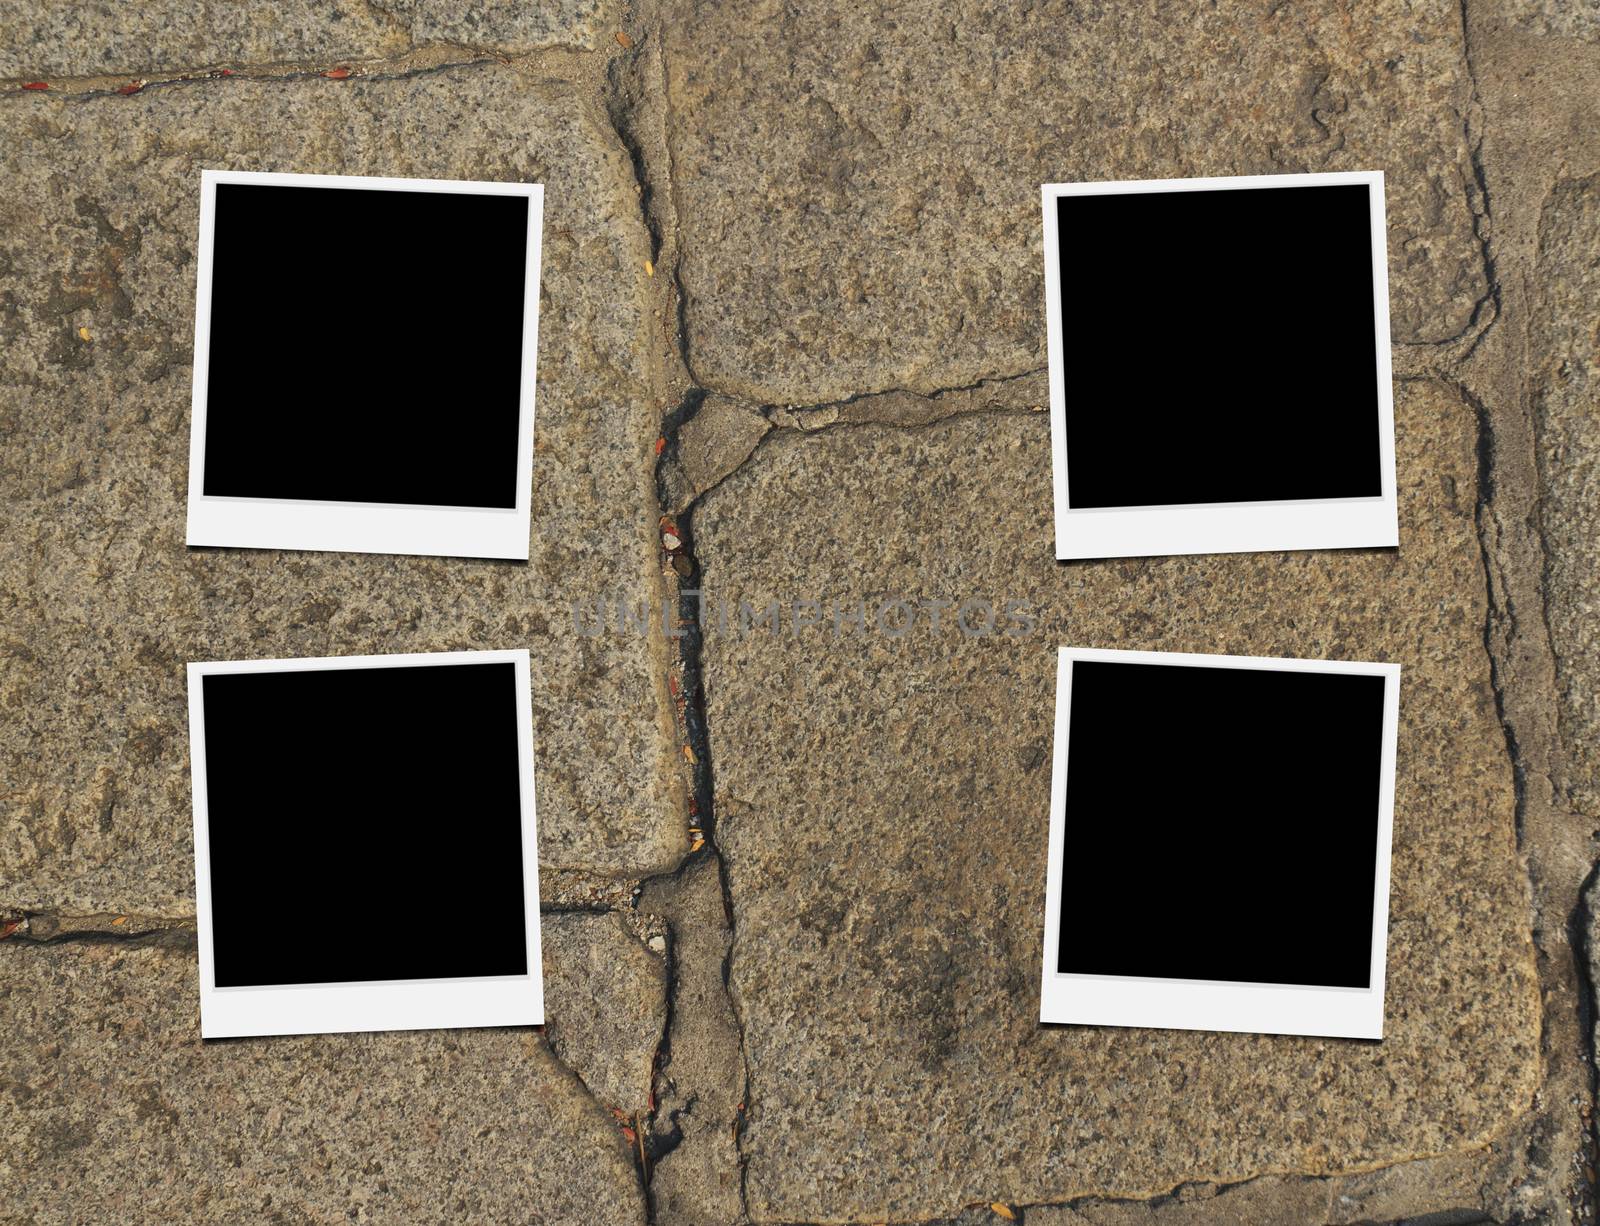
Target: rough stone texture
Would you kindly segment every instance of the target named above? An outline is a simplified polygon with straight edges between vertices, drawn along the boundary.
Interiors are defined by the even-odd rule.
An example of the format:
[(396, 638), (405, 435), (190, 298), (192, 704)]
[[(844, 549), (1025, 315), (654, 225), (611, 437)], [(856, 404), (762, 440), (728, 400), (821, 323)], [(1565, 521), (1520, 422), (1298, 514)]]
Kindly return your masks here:
[(1600, 3), (1595, 0), (1506, 0), (1500, 8), (1509, 26), (1520, 33), (1575, 38), (1600, 42)]
[[(1035, 1226), (1494, 1221), (1585, 1224), (1595, 1219), (1591, 984), (1600, 980), (1593, 693), (1595, 185), (1600, 175), (1600, 21), (1590, 0), (1380, 0), (1370, 5), (1085, 3), (713, 4), (692, 0), (288, 7), (0, 3), (0, 567), (0, 1188), (0, 1221), (81, 1218), (632, 1221), (995, 1224), (998, 1201)], [(185, 658), (526, 645), (535, 657), (546, 904), (620, 914), (547, 917), (548, 1040), (509, 1031), (197, 1043), (181, 666)], [(1381, 1045), (1034, 1025), (1052, 649), (1056, 642), (1399, 659), (1406, 667), (1387, 1039)], [(1050, 559), (1037, 183), (1041, 180), (1360, 167), (1387, 171), (1404, 518), (1402, 551), (1055, 564)], [(542, 179), (548, 186), (533, 564), (184, 550), (182, 536), (196, 169), (203, 165)], [(822, 626), (733, 642), (715, 617), (742, 594), (752, 601), (979, 595), (1031, 601), (1032, 633), (980, 641), (920, 624), (900, 641)], [(573, 633), (572, 599), (655, 602), (681, 578), (711, 587), (709, 643)], [(133, 99), (85, 97), (135, 75), (180, 75), (227, 61), (252, 80), (153, 87)], [(314, 912), (285, 916), (286, 940), (327, 940)], [(345, 57), (388, 79), (319, 80)], [(422, 71), (548, 47), (514, 65)], [(709, 729), (694, 705), (702, 653), (711, 684)], [(662, 557), (659, 514), (674, 515), (682, 547)], [(316, 292), (360, 290), (343, 269)], [(708, 843), (680, 864), (690, 824)]]
[(717, 861), (702, 855), (674, 877), (650, 883), (640, 901), (641, 910), (666, 916), (671, 926), (674, 988), (672, 1025), (658, 1087), (657, 1135), (671, 1146), (654, 1166), (651, 1187), (659, 1226), (721, 1226), (741, 1219), (740, 1160), (735, 1134), (745, 1093), (739, 1026), (722, 979), (732, 936)]
[(1541, 348), (1532, 370), (1534, 405), (1540, 432), (1540, 471), (1544, 487), (1542, 523), (1546, 548), (1548, 616), (1561, 690), (1561, 732), (1568, 759), (1561, 778), (1576, 807), (1600, 816), (1600, 569), (1600, 335), (1600, 177), (1559, 183), (1545, 203), (1539, 237), (1539, 297), (1534, 330)]
[[(1154, 1200), (1129, 1202), (1085, 1201), (1066, 1206), (1039, 1206), (1027, 1210), (1028, 1226), (1256, 1226), (1363, 1226), (1378, 1222), (1406, 1223), (1410, 1226), (1487, 1226), (1489, 1220), (1470, 1207), (1479, 1199), (1477, 1188), (1484, 1171), (1479, 1154), (1434, 1163), (1418, 1187), (1419, 1163), (1351, 1176), (1312, 1179), (1268, 1176), (1237, 1185), (1189, 1184)], [(1418, 1203), (1439, 1208), (1422, 1219), (1411, 1216)], [(982, 1226), (998, 1226), (992, 1212)]]
[(1401, 341), (1433, 341), (1465, 331), (1487, 286), (1474, 238), (1461, 119), (1469, 95), (1458, 5), (1451, 0), (1394, 0), (1350, 9), (1260, 1), (1175, 14), (1165, 3), (1001, 5), (925, 0), (885, 8), (837, 0), (796, 9), (777, 0), (734, 6), (683, 0), (664, 5), (673, 163), (685, 251), (681, 269), (694, 374), (707, 385), (760, 402), (816, 403), (894, 387), (925, 392), (1043, 367), (1041, 182), (1373, 168), (1387, 172), (1393, 329)]
[[(730, 980), (743, 1018), (750, 1079), (746, 1190), (757, 1221), (854, 1221), (929, 1217), (975, 1201), (1056, 1202), (1085, 1194), (1151, 1196), (1186, 1180), (1235, 1181), (1266, 1172), (1336, 1173), (1481, 1146), (1528, 1106), (1538, 1076), (1538, 997), (1513, 825), (1515, 796), (1483, 651), (1484, 596), (1474, 518), (1477, 464), (1472, 410), (1439, 384), (1402, 384), (1397, 404), (1402, 549), (1055, 565), (1050, 554), (1048, 424), (1040, 414), (985, 414), (906, 431), (866, 425), (775, 437), (701, 503), (694, 522), (705, 587), (719, 609), (804, 597), (830, 602), (979, 597), (1026, 600), (1038, 625), (1031, 634), (965, 637), (947, 615), (936, 633), (926, 613), (904, 638), (823, 626), (735, 634), (710, 621), (706, 651), (708, 711), (717, 746), (716, 807), (736, 918)], [(1381, 1044), (1140, 1030), (1040, 1027), (1036, 1021), (1055, 643), (1075, 645), (1399, 661), (1404, 666), (1385, 1037)]]
[(620, 0), (538, 0), (537, 4), (521, 0), (472, 0), (471, 4), (456, 0), (392, 0), (386, 7), (397, 17), (409, 22), (413, 42), (441, 41), (511, 52), (527, 51), (550, 46), (571, 46), (595, 50), (611, 43), (611, 35), (623, 15)]
[[(0, 677), (0, 782), (6, 814), (0, 837), (0, 907), (192, 914), (192, 856), (184, 661), (531, 646), (542, 861), (632, 875), (670, 866), (686, 844), (680, 765), (657, 641), (576, 633), (570, 602), (598, 591), (660, 603), (651, 448), (660, 423), (645, 380), (643, 263), (650, 253), (628, 159), (598, 105), (508, 67), (484, 66), (382, 81), (219, 81), (82, 101), (35, 94), (0, 100), (0, 320), (6, 339), (0, 350), (0, 636), (8, 662)], [(184, 548), (183, 544), (199, 170), (205, 166), (538, 181), (546, 186), (532, 561), (526, 565), (464, 560)], [(360, 270), (332, 269), (315, 294), (360, 285)]]
[(193, 950), (102, 945), (64, 945), (0, 950), (0, 1013), (6, 1017), (6, 1041), (0, 1048), (1, 1221), (45, 1225), (86, 1221), (395, 1221), (644, 1222), (644, 1202), (629, 1149), (608, 1114), (554, 1057), (535, 1030), (405, 1032), (202, 1043)]
[(539, 3), (488, 0), (452, 4), (446, 0), (391, 0), (383, 5), (347, 0), (324, 4), (298, 0), (285, 4), (246, 0), (242, 3), (187, 5), (169, 2), (132, 4), (111, 0), (0, 0), (0, 77), (29, 79), (106, 74), (155, 76), (213, 66), (391, 57), (435, 41), (512, 53), (554, 46), (590, 49), (601, 47), (617, 17), (615, 0), (543, 0)]
[(679, 512), (745, 461), (770, 428), (767, 418), (755, 407), (734, 398), (713, 394), (706, 397), (679, 430), (679, 450), (665, 470), (669, 506)]
[(546, 1005), (546, 1035), (555, 1054), (579, 1075), (592, 1094), (608, 1105), (630, 1115), (648, 1112), (655, 1056), (666, 1026), (666, 969), (662, 958), (650, 952), (614, 915), (574, 912), (545, 914), (542, 919)]

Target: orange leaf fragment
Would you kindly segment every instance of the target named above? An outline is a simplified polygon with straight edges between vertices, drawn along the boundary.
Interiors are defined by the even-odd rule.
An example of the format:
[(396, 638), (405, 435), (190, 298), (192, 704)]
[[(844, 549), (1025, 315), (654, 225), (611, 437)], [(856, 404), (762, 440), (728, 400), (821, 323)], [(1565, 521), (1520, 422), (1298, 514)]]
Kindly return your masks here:
[(633, 44), (633, 40), (625, 31), (617, 30), (614, 36), (619, 45), (625, 49), (630, 48)]
[(348, 78), (351, 74), (352, 70), (346, 66), (340, 66), (326, 71), (321, 75), (326, 78), (336, 80), (342, 80)]
[(1000, 1202), (993, 1202), (990, 1206), (991, 1211), (995, 1213), (997, 1216), (1009, 1221), (1016, 1221), (1015, 1215), (1011, 1208), (1005, 1204)]

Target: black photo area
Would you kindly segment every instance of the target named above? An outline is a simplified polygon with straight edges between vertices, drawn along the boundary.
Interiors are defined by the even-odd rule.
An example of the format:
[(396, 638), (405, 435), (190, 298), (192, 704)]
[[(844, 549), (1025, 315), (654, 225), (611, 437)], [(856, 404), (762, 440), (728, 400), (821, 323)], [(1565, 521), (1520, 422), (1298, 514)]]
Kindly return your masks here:
[(1069, 506), (1074, 509), (1380, 496), (1379, 414), (1369, 190), (1365, 184), (1059, 197), (1057, 203)]
[(1345, 987), (1369, 987), (1376, 861), (1385, 678), (1380, 676), (1074, 661), (1072, 671), (1058, 971), (1068, 973)]
[(515, 508), (529, 201), (528, 197), (219, 183), (216, 192), (203, 488), (207, 496)]
[[(513, 663), (209, 675), (202, 678), (215, 980), (218, 987), (527, 974), (518, 743), (520, 711)], [(473, 916), (473, 939), (463, 941), (452, 917)]]

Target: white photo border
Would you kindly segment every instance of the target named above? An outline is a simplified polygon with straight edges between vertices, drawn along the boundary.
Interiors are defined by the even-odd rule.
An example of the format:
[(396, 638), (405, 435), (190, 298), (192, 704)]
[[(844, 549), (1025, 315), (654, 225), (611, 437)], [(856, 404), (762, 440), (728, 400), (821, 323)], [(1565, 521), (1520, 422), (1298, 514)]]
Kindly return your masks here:
[[(1110, 1026), (1299, 1035), (1379, 1040), (1383, 1037), (1384, 1002), (1395, 768), (1399, 710), (1400, 664), (1059, 647), (1040, 1012), (1040, 1022)], [(1385, 681), (1369, 987), (1360, 989), (1057, 972), (1063, 879), (1072, 668), (1077, 661), (1383, 676)]]
[[(525, 561), (530, 557), (531, 489), (541, 267), (543, 186), (538, 184), (211, 170), (202, 170), (199, 233), (186, 541), (187, 545), (493, 558)], [(216, 190), (219, 183), (527, 197), (528, 205), (515, 508), (492, 508), (260, 498), (204, 495), (204, 480)]]
[[(543, 1025), (544, 1019), (532, 722), (530, 654), (523, 649), (188, 663), (187, 674), (191, 750), (197, 918), (202, 1038), (505, 1026)], [(215, 982), (203, 678), (209, 675), (445, 666), (487, 663), (513, 663), (517, 690), (519, 779), (527, 973), (523, 975), (218, 988)]]
[[(1360, 171), (1179, 179), (1115, 181), (1042, 185), (1043, 243), (1050, 398), (1056, 555), (1058, 560), (1091, 558), (1397, 546), (1399, 542), (1394, 446), (1393, 397), (1383, 171)], [(1066, 392), (1057, 201), (1060, 197), (1348, 185), (1365, 184), (1369, 189), (1380, 452), (1381, 495), (1376, 497), (1072, 509), (1069, 498), (1065, 420)]]

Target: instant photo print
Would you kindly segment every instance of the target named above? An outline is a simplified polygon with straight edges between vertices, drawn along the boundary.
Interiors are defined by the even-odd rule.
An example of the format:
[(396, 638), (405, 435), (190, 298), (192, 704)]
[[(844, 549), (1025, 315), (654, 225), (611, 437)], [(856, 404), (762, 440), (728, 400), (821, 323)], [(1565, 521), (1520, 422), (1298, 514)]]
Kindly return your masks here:
[(1381, 1039), (1400, 671), (1399, 665), (1061, 648), (1059, 659), (1041, 1006), (1043, 1022)]
[(528, 559), (543, 187), (529, 184), (206, 171), (202, 174), (187, 533), (187, 544)]
[(1078, 558), (1398, 545), (1383, 186), (1381, 171), (1045, 185), (1042, 193), (1057, 558)]
[[(529, 660), (526, 650), (190, 664), (188, 668), (202, 1036), (215, 1037), (542, 1024), (543, 1014)], [(453, 918), (471, 911), (474, 937), (462, 941)]]

